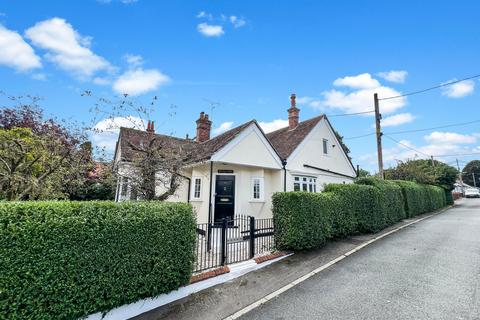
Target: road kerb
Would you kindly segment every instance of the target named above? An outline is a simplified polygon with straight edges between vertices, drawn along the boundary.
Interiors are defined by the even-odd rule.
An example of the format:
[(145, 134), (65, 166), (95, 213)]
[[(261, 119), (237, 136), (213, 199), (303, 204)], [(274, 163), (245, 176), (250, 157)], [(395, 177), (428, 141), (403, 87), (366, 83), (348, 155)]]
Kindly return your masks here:
[(403, 225), (378, 236), (359, 245), (353, 249), (342, 255), (317, 268), (303, 276), (295, 280), (247, 306), (227, 317), (223, 320), (234, 320), (239, 318), (252, 310), (277, 297), (284, 292), (303, 282), (308, 279), (333, 265), (346, 258), (350, 255), (375, 242), (385, 237), (403, 229), (411, 225), (422, 221), (444, 212), (447, 210), (452, 208), (454, 206), (449, 206), (438, 211), (423, 217), (410, 222)]

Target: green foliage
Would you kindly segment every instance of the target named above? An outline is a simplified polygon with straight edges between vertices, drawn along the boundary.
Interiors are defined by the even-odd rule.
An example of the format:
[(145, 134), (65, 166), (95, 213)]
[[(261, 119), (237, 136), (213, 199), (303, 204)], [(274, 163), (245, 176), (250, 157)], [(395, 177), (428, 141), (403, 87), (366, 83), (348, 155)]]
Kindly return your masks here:
[(0, 314), (7, 319), (75, 319), (96, 312), (103, 311), (144, 298), (168, 292), (188, 283), (193, 268), (195, 235), (195, 219), (191, 208), (188, 204), (149, 202), (0, 202)]
[(446, 190), (451, 190), (454, 188), (454, 184), (458, 176), (458, 170), (440, 161), (434, 161), (423, 159), (418, 160), (411, 160), (404, 162), (400, 162), (397, 167), (385, 170), (385, 178), (392, 180), (400, 180), (413, 181), (422, 184), (427, 184), (440, 186)]
[(338, 196), (340, 205), (337, 209), (336, 216), (333, 216), (334, 232), (339, 238), (356, 232), (375, 232), (381, 230), (385, 224), (385, 217), (381, 209), (381, 195), (379, 190), (372, 186), (352, 184), (331, 184), (326, 186), (324, 193), (332, 193)]
[(370, 177), (372, 176), (370, 172), (364, 169), (360, 168), (358, 173), (358, 177), (361, 178)]
[[(469, 162), (468, 162), (462, 171), (462, 176), (463, 182), (471, 186), (477, 185), (475, 186), (480, 187), (480, 160), (473, 160)], [(475, 182), (473, 178), (473, 177), (475, 176)]]
[(375, 178), (363, 178), (358, 180), (354, 183), (362, 185), (370, 185), (375, 187), (379, 189), (381, 197), (380, 196), (381, 211), (384, 215), (385, 222), (385, 226), (390, 225), (399, 221), (406, 217), (404, 206), (404, 201), (402, 191), (398, 185), (391, 181), (386, 180), (382, 180)]
[(331, 197), (331, 195), (299, 192), (289, 192), (287, 193), (275, 193), (272, 198), (274, 217), (276, 246), (281, 249), (306, 250), (321, 246), (331, 234), (331, 227), (329, 210), (333, 210), (335, 203)]
[(437, 210), (447, 205), (446, 192), (451, 193), (437, 186), (423, 185), (408, 181), (394, 181), (402, 190), (405, 200), (405, 212), (407, 213), (407, 217), (413, 217), (417, 215)]
[(278, 248), (298, 251), (311, 249), (321, 246), (328, 238), (341, 238), (358, 232), (365, 233), (376, 232), (405, 218), (440, 209), (446, 205), (445, 190), (437, 186), (423, 185), (407, 181), (384, 181), (373, 178), (364, 178), (358, 180), (356, 184), (328, 184), (322, 193), (291, 192), (274, 194), (272, 199), (275, 230), (275, 240)]

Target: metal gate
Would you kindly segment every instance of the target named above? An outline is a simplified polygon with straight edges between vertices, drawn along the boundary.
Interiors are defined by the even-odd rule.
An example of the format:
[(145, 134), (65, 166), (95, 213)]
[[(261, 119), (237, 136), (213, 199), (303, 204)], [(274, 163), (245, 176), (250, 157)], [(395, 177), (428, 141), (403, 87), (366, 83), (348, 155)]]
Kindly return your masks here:
[(256, 219), (250, 216), (239, 215), (232, 219), (226, 218), (217, 223), (209, 224), (197, 224), (197, 234), (195, 252), (196, 259), (195, 263), (194, 272), (221, 266), (250, 259), (257, 255), (270, 252), (274, 249), (274, 230), (273, 219)]

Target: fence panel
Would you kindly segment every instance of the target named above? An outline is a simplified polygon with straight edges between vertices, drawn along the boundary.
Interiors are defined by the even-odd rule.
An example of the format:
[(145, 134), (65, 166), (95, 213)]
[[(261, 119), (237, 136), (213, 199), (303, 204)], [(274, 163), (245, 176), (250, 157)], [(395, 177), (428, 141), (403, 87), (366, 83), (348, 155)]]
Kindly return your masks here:
[(238, 215), (234, 219), (228, 220), (224, 219), (221, 223), (210, 224), (206, 223), (202, 224), (197, 224), (197, 238), (195, 250), (196, 260), (194, 268), (194, 272), (198, 272), (204, 270), (222, 266), (228, 264), (244, 261), (252, 258), (257, 255), (267, 253), (274, 250), (273, 219), (254, 219), (253, 217), (242, 215)]

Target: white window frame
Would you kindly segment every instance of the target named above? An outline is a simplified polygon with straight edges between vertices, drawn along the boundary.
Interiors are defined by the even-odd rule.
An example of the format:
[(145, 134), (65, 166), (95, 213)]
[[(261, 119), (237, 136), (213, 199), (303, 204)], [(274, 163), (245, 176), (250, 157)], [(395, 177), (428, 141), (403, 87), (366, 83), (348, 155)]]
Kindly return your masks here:
[(323, 153), (324, 155), (328, 155), (329, 153), (328, 143), (328, 139), (323, 139), (322, 143), (322, 147)]
[[(264, 178), (262, 177), (252, 177), (251, 180), (251, 187), (250, 191), (251, 199), (252, 202), (263, 202), (265, 201), (264, 194)], [(258, 196), (256, 199), (255, 195), (255, 186), (257, 182), (259, 187)]]
[[(297, 175), (293, 176), (293, 190), (296, 191), (306, 192), (315, 193), (317, 192), (317, 178), (312, 176), (308, 176)], [(298, 184), (299, 190), (295, 190), (295, 185)]]
[[(192, 178), (193, 183), (192, 184), (192, 200), (194, 200), (198, 201), (202, 199), (203, 187), (203, 178), (198, 176)], [(200, 187), (198, 191), (198, 198), (196, 195), (196, 183), (198, 179), (200, 182)]]

